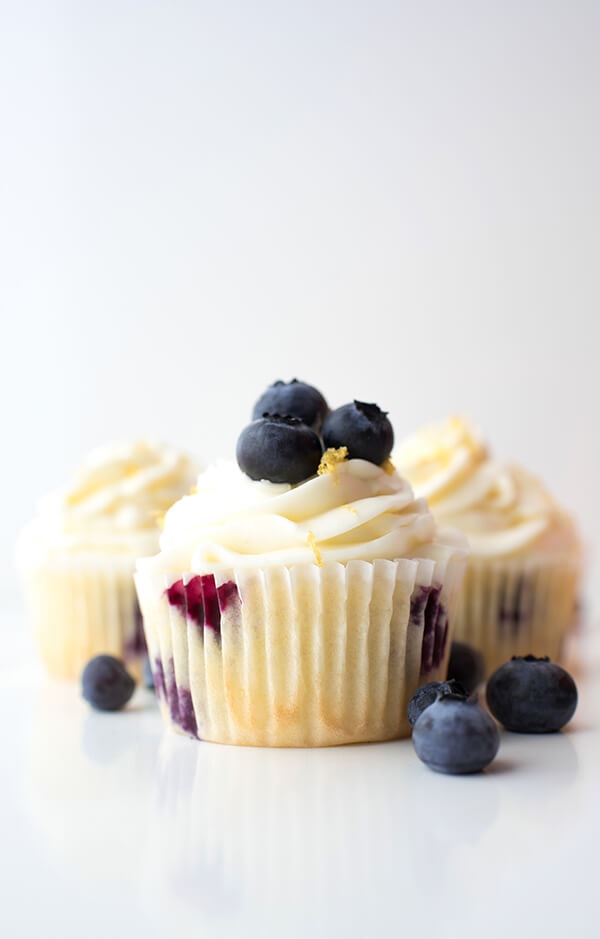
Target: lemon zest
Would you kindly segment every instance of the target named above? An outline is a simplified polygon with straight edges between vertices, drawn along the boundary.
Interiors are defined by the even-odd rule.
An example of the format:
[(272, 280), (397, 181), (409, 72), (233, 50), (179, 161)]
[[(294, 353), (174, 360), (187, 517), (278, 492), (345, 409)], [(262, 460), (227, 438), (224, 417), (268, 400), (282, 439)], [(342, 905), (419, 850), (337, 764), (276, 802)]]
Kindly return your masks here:
[(348, 456), (348, 448), (345, 446), (337, 448), (329, 448), (324, 451), (317, 471), (318, 475), (333, 474), (335, 479), (335, 472), (338, 465), (346, 460)]
[(309, 546), (312, 550), (314, 555), (316, 564), (321, 568), (323, 564), (322, 556), (317, 546), (316, 539), (313, 533), (309, 531), (307, 535), (307, 541)]

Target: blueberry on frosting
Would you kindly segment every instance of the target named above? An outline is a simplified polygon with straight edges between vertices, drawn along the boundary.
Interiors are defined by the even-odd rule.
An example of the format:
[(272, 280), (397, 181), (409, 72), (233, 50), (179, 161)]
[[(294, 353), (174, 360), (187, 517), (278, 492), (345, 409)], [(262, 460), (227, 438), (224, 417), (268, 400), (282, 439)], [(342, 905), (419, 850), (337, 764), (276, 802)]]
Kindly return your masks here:
[(326, 400), (320, 391), (312, 385), (294, 378), (289, 382), (278, 380), (266, 389), (256, 402), (252, 412), (252, 418), (257, 419), (267, 414), (278, 413), (297, 417), (318, 433), (329, 410)]
[(349, 458), (363, 459), (378, 465), (383, 464), (391, 454), (394, 442), (394, 432), (386, 412), (382, 411), (377, 405), (355, 400), (328, 413), (323, 425), (323, 441), (326, 448), (347, 447)]
[(340, 460), (358, 458), (380, 466), (385, 463), (391, 453), (394, 441), (393, 429), (386, 413), (376, 405), (356, 400), (333, 411), (329, 410), (326, 400), (319, 390), (295, 378), (291, 382), (275, 381), (254, 404), (252, 422), (243, 430), (238, 439), (236, 454), (239, 467), (251, 479), (296, 485), (317, 473), (329, 471), (332, 463)]
[(237, 460), (241, 470), (253, 480), (267, 480), (274, 483), (283, 483), (296, 484), (314, 475), (317, 471), (322, 455), (322, 445), (318, 434), (299, 418), (294, 416), (268, 413), (246, 426), (239, 436), (236, 451)]

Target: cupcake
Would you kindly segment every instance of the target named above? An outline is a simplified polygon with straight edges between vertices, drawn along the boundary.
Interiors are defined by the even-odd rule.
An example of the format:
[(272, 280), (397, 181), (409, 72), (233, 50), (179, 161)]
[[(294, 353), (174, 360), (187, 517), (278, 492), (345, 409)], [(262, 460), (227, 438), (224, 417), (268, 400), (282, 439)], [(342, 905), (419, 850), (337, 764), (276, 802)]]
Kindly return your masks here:
[(140, 676), (146, 649), (133, 578), (136, 558), (157, 552), (161, 520), (169, 506), (191, 488), (197, 470), (187, 455), (168, 447), (143, 440), (96, 449), (88, 456), (70, 484), (42, 499), (36, 517), (24, 528), (17, 545), (17, 563), (39, 652), (50, 674), (61, 679), (77, 679), (87, 661), (96, 654), (107, 653), (120, 657), (136, 676)]
[(468, 421), (454, 417), (438, 425), (427, 426), (400, 443), (394, 451), (393, 463), (412, 485), (416, 494), (426, 499), (438, 523), (459, 528), (468, 538), (470, 552), (455, 628), (455, 637), (482, 650), (488, 674), (512, 656), (530, 654), (560, 660), (563, 641), (576, 616), (582, 557), (581, 542), (573, 519), (558, 505), (538, 479), (518, 465), (500, 463), (492, 458), (478, 431)]
[[(406, 704), (419, 683), (445, 677), (451, 629), (464, 567), (465, 543), (459, 534), (439, 531), (424, 500), (414, 498), (411, 488), (384, 456), (383, 465), (352, 453), (353, 446), (322, 448), (328, 439), (326, 418), (322, 437), (297, 418), (266, 414), (247, 427), (238, 440), (237, 461), (218, 461), (199, 476), (195, 493), (182, 498), (167, 512), (158, 555), (137, 562), (136, 582), (157, 692), (164, 717), (176, 729), (200, 739), (237, 745), (310, 747), (392, 739), (407, 735)], [(367, 412), (367, 425), (372, 425), (375, 412)]]

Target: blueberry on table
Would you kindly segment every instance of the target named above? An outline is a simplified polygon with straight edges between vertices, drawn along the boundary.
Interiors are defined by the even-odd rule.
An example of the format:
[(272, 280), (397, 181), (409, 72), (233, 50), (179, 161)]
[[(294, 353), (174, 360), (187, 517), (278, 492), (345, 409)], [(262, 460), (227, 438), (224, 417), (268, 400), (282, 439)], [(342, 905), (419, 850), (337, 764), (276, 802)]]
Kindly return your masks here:
[(330, 412), (325, 419), (322, 434), (325, 448), (348, 447), (348, 458), (360, 458), (381, 466), (390, 455), (394, 442), (393, 428), (385, 412), (376, 405), (355, 400)]
[(111, 711), (119, 710), (125, 706), (132, 696), (135, 689), (135, 681), (124, 666), (123, 662), (113, 656), (106, 654), (94, 656), (86, 665), (82, 674), (82, 690), (83, 698), (93, 707), (98, 710)]
[(435, 701), (440, 693), (452, 693), (466, 698), (468, 694), (464, 687), (458, 681), (452, 680), (448, 680), (443, 682), (437, 681), (431, 681), (419, 687), (412, 696), (408, 703), (407, 712), (408, 720), (411, 727), (413, 727), (421, 713), (430, 705)]
[(253, 480), (266, 480), (276, 483), (296, 484), (313, 476), (317, 471), (322, 455), (322, 445), (318, 434), (297, 417), (274, 414), (266, 414), (245, 427), (238, 439), (236, 451), (237, 462), (241, 470)]
[(494, 759), (498, 751), (500, 740), (498, 728), (495, 722), (475, 698), (443, 692), (418, 717), (412, 731), (413, 745), (418, 756), (431, 770), (448, 774), (469, 774), (481, 771)]
[(469, 644), (454, 639), (451, 644), (447, 673), (447, 678), (456, 680), (471, 694), (483, 681), (485, 677), (485, 665), (482, 653)]
[(256, 402), (252, 411), (253, 420), (258, 419), (267, 413), (274, 414), (289, 415), (297, 417), (314, 430), (319, 431), (329, 408), (325, 398), (318, 389), (295, 378), (288, 382), (278, 380), (266, 389)]
[(492, 714), (507, 730), (520, 733), (549, 733), (558, 731), (567, 724), (576, 710), (578, 699), (577, 688), (571, 675), (562, 667), (548, 658), (528, 655), (521, 657), (515, 656), (496, 670), (488, 680), (486, 690), (487, 705)]

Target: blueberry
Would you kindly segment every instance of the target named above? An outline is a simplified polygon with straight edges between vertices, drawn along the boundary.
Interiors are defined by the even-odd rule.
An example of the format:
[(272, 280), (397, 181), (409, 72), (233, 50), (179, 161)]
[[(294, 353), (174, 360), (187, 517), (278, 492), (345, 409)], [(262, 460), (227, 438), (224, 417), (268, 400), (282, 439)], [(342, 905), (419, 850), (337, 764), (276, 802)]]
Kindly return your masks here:
[(476, 698), (442, 692), (418, 717), (413, 728), (412, 739), (418, 757), (429, 767), (438, 772), (450, 774), (467, 774), (481, 771), (492, 761), (498, 752), (500, 738), (497, 725), (487, 712), (478, 702)]
[(321, 392), (312, 386), (295, 378), (288, 383), (280, 380), (273, 383), (257, 400), (252, 411), (253, 420), (260, 418), (267, 413), (271, 414), (275, 413), (294, 416), (299, 418), (310, 427), (318, 432), (329, 409), (327, 402)]
[(275, 483), (285, 483), (296, 484), (316, 474), (322, 455), (322, 444), (317, 433), (296, 417), (268, 414), (250, 423), (238, 437), (236, 453), (238, 463), (242, 471), (254, 480), (268, 480)]
[(393, 428), (385, 412), (376, 405), (355, 400), (330, 412), (325, 419), (322, 432), (325, 448), (347, 447), (349, 458), (360, 458), (381, 466), (389, 456), (393, 448), (394, 438)]
[(126, 669), (122, 661), (108, 654), (101, 654), (91, 659), (86, 665), (82, 674), (82, 693), (85, 700), (98, 710), (111, 711), (118, 710), (124, 707), (132, 696), (135, 689), (135, 681)]
[(447, 678), (456, 680), (471, 694), (483, 681), (485, 677), (485, 665), (482, 653), (469, 644), (454, 640), (451, 644), (447, 673)]
[(418, 688), (409, 701), (407, 710), (408, 720), (411, 727), (413, 727), (421, 713), (431, 704), (435, 701), (440, 693), (452, 693), (458, 696), (467, 697), (467, 692), (459, 682), (454, 680), (449, 680), (444, 682), (436, 681), (432, 681), (425, 684)]
[(486, 691), (487, 703), (490, 711), (507, 730), (522, 733), (547, 733), (559, 731), (572, 717), (577, 707), (578, 695), (574, 680), (566, 670), (546, 657), (538, 658), (532, 655), (521, 657), (515, 656), (496, 670), (488, 679)]

